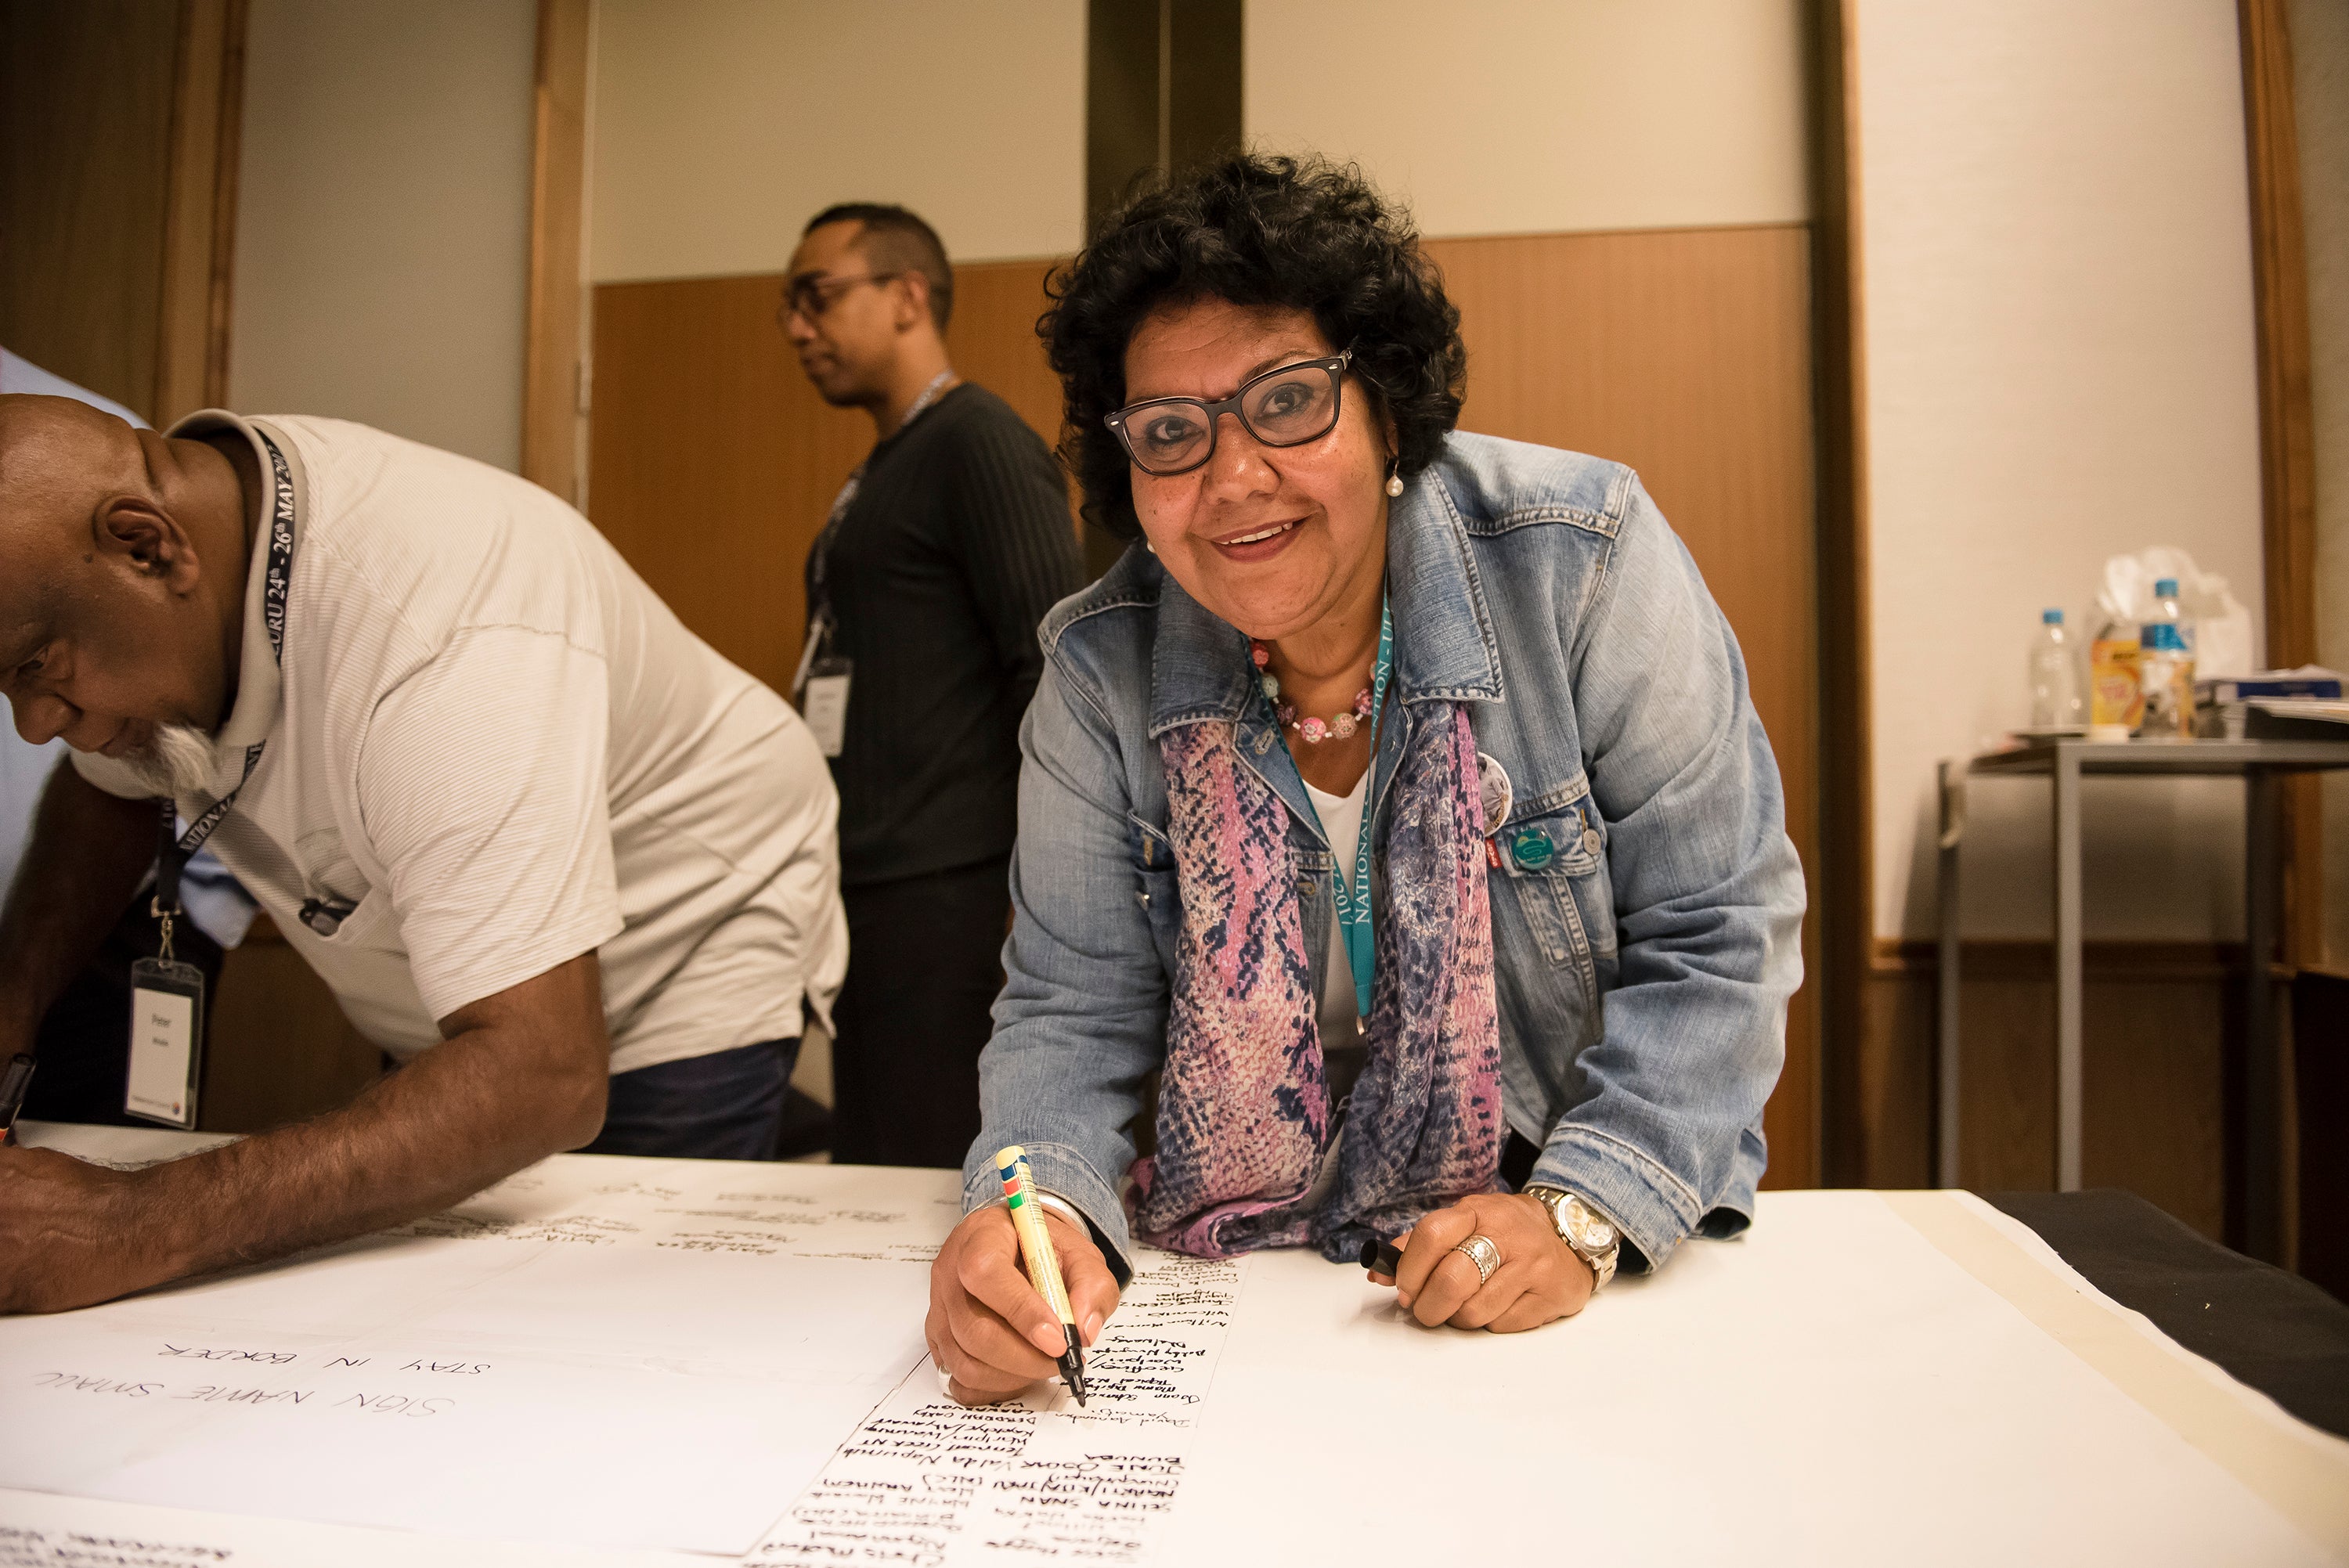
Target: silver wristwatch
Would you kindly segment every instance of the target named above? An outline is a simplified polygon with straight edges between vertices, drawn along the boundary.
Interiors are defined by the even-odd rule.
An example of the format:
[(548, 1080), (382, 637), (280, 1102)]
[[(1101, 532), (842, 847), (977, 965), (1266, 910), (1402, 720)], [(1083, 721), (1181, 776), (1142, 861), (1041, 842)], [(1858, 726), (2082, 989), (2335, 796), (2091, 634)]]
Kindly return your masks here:
[(1522, 1191), (1540, 1202), (1548, 1213), (1560, 1239), (1592, 1270), (1595, 1292), (1608, 1284), (1617, 1271), (1621, 1236), (1616, 1225), (1576, 1193), (1551, 1187), (1529, 1185)]

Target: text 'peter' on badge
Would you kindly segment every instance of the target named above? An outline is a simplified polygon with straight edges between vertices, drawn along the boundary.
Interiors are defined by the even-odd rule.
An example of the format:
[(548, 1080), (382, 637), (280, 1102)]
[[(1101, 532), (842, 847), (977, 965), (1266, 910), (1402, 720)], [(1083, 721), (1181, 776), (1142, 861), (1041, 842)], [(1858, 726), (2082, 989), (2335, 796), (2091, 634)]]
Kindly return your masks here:
[(204, 981), (201, 969), (172, 960), (147, 958), (132, 964), (129, 1070), (124, 1110), (129, 1116), (191, 1130), (197, 1117), (197, 1090), (201, 1070)]
[(802, 713), (823, 756), (833, 759), (842, 756), (853, 666), (850, 660), (837, 656), (814, 660), (802, 693)]

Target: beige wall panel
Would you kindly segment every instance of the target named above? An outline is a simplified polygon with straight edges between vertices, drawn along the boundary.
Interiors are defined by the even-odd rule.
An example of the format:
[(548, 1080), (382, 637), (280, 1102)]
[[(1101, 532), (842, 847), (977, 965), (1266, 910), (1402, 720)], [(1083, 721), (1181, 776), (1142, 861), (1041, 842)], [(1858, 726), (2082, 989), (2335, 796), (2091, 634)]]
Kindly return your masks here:
[(590, 277), (596, 282), (778, 272), (784, 267), (806, 219), (833, 201), (869, 199), (911, 205), (938, 229), (955, 262), (1064, 254), (1081, 242), (1083, 194), (1085, 0), (994, 0), (981, 6), (893, 0), (850, 5), (807, 0), (598, 0), (595, 69)]
[(1803, 97), (1803, 8), (1798, 0), (1676, 0), (1667, 5), (1622, 4), (1622, 0), (1466, 0), (1435, 8), (1410, 0), (1251, 0), (1246, 8), (1244, 125), (1247, 136), (1271, 150), (1311, 150), (1359, 163), (1385, 191), (1409, 201), (1423, 233), (1456, 235), (1794, 222), (1808, 217)]
[[(1964, 6), (1860, 0), (1856, 4), (1865, 263), (1873, 676), (1875, 918), (1878, 934), (1926, 934), (1933, 923), (1931, 800), (1936, 759), (1973, 749), (2025, 719), (2024, 656), (2043, 606), (2061, 606), (2082, 627), (2108, 556), (2166, 542), (2228, 578), (2258, 626), (2261, 612), (2261, 494), (2244, 123), (2233, 0), (1981, 0)], [(2227, 784), (2121, 784), (2087, 793), (2087, 924), (2092, 934), (2145, 940), (2220, 938), (2240, 934), (2240, 793)], [(1967, 850), (1965, 926), (1969, 935), (2030, 935), (2049, 923), (2044, 787), (1978, 789)]]
[(512, 469), (519, 460), (531, 197), (533, 74), (536, 18), (534, 0), (252, 0), (244, 96), (230, 397), (242, 410), (346, 417)]
[[(1796, 226), (1436, 241), (1428, 246), (1461, 313), (1470, 361), (1464, 428), (1593, 453), (1633, 466), (1696, 560), (1744, 649), (1754, 703), (1773, 743), (1785, 784), (1789, 830), (1816, 883), (1817, 851), (1816, 563), (1811, 472), (1808, 229)], [(1816, 990), (1806, 984), (1789, 1012), (1787, 1064), (1767, 1119), (1774, 1184), (1809, 1185), (1818, 1181)], [(1816, 974), (1816, 917), (1806, 924), (1806, 970)]]

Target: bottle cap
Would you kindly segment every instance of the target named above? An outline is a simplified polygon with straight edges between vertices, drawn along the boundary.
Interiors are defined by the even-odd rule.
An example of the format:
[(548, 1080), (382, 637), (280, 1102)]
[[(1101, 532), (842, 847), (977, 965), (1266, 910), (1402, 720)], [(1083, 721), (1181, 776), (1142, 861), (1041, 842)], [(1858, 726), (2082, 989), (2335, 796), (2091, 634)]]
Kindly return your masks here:
[(2176, 578), (2163, 578), (2157, 580), (2155, 586), (2156, 597), (2165, 599), (2177, 597), (2178, 593), (2178, 583)]
[(2059, 608), (2048, 608), (2043, 610), (2042, 616), (2043, 624), (2062, 625), (2064, 619), (2064, 611)]

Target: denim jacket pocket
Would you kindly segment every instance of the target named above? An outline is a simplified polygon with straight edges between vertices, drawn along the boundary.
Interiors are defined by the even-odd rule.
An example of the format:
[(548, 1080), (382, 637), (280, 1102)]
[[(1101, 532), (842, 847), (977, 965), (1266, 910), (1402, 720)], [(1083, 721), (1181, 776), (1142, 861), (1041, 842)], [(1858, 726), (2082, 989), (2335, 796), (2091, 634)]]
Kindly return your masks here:
[(1605, 830), (1586, 790), (1563, 806), (1506, 823), (1494, 839), (1506, 882), (1513, 889), (1528, 927), (1541, 949), (1555, 965), (1574, 969), (1585, 1009), (1595, 1016), (1607, 982), (1612, 981), (1616, 965), (1616, 934), (1609, 878), (1605, 862)]
[(1173, 974), (1182, 915), (1180, 892), (1172, 842), (1165, 832), (1128, 813), (1130, 858), (1135, 877), (1134, 897), (1148, 920), (1154, 943), (1168, 974)]

